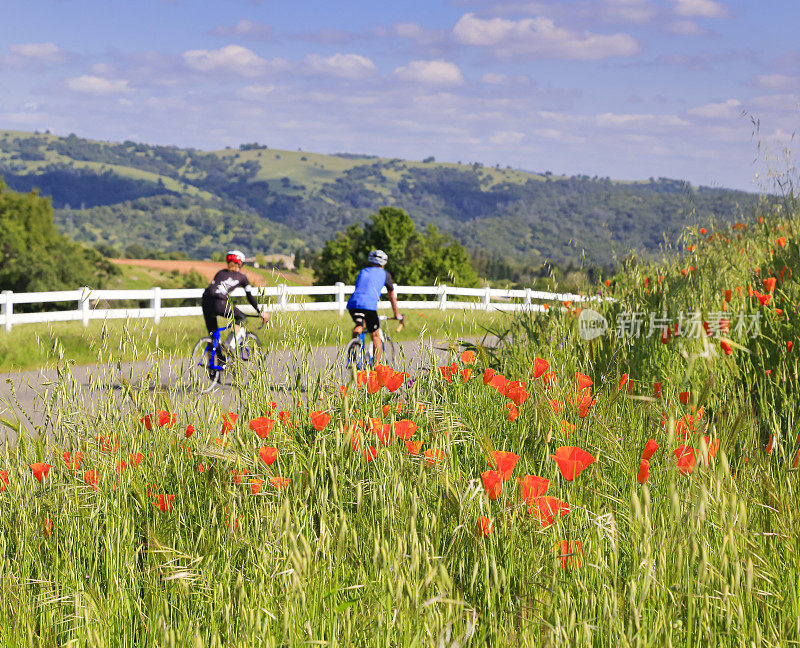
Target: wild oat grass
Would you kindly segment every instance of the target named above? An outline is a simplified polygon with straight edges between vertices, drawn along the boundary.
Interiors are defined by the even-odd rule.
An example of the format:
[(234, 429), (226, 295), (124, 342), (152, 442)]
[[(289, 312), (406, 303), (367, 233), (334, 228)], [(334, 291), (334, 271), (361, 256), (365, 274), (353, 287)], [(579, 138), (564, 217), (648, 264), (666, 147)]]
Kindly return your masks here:
[[(134, 383), (87, 410), (67, 372), (49, 389), (49, 442), (23, 437), (16, 447), (3, 447), (0, 468), (8, 473), (8, 485), (0, 495), (0, 645), (5, 646), (683, 646), (794, 646), (800, 641), (800, 475), (797, 466), (798, 391), (796, 343), (800, 341), (797, 312), (800, 218), (770, 214), (762, 221), (708, 235), (686, 234), (694, 250), (679, 259), (625, 269), (606, 290), (616, 300), (598, 305), (613, 327), (624, 311), (701, 311), (701, 319), (761, 313), (761, 334), (753, 338), (717, 331), (708, 336), (618, 338), (609, 334), (588, 344), (579, 339), (573, 307), (511, 319), (497, 349), (476, 348), (476, 365), (464, 365), (459, 349), (451, 355), (456, 369), (418, 371), (395, 393), (351, 383), (343, 397), (334, 367), (291, 385), (264, 372), (236, 396), (235, 424), (223, 434), (223, 412), (212, 398), (186, 397), (179, 384), (159, 392)], [(568, 504), (569, 512), (548, 525), (530, 512), (515, 478), (505, 481), (498, 499), (490, 500), (480, 478), (494, 450), (520, 455), (512, 476), (538, 475), (551, 481), (546, 494)], [(412, 438), (439, 457), (429, 461), (392, 436), (384, 446), (366, 421), (411, 419), (419, 426)], [(551, 457), (560, 446), (578, 446), (597, 459), (570, 482)], [(516, 421), (509, 420), (510, 399), (482, 380), (486, 368), (525, 384)], [(650, 438), (658, 442), (646, 484), (636, 482), (643, 448)], [(681, 474), (674, 450), (683, 444), (698, 450), (692, 473)], [(577, 409), (576, 371), (591, 378), (590, 406)], [(768, 306), (748, 295), (748, 286), (762, 293), (769, 276), (779, 278)], [(264, 415), (276, 421), (267, 439), (259, 438), (247, 423)], [(270, 405), (277, 387), (288, 391), (291, 406), (281, 417)], [(555, 382), (530, 377), (536, 357), (547, 360)], [(326, 411), (332, 419), (319, 431), (311, 424), (311, 411)], [(259, 456), (260, 446), (278, 448), (277, 460), (269, 467)], [(40, 484), (29, 466), (39, 461), (53, 466)], [(69, 469), (62, 453), (83, 453), (79, 471)], [(140, 420), (162, 409), (164, 426)], [(354, 421), (365, 422), (354, 451)], [(272, 485), (271, 476), (291, 479), (286, 486)], [(374, 461), (364, 460), (369, 445), (377, 449)], [(474, 369), (464, 383), (461, 369)]]

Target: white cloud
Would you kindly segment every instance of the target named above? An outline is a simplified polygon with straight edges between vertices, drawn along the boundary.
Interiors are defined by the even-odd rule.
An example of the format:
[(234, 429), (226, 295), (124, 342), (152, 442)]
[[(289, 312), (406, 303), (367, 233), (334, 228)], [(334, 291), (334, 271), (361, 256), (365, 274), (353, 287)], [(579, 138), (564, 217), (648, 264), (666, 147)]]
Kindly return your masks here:
[(272, 29), (269, 24), (254, 22), (248, 19), (242, 19), (232, 26), (221, 26), (214, 29), (211, 33), (218, 36), (237, 37), (259, 40), (267, 40), (271, 38), (272, 34)]
[(250, 85), (239, 89), (236, 94), (241, 98), (252, 101), (261, 101), (274, 91), (275, 86), (271, 84), (269, 85)]
[(723, 18), (728, 17), (729, 12), (721, 3), (714, 0), (674, 0), (676, 14), (683, 16), (692, 16), (708, 18)]
[(625, 128), (629, 127), (638, 128), (644, 127), (651, 128), (669, 128), (690, 126), (689, 122), (675, 115), (667, 114), (624, 114), (604, 113), (596, 116), (595, 121), (598, 126), (608, 128)]
[(394, 73), (400, 80), (436, 85), (461, 85), (465, 81), (459, 67), (453, 63), (442, 60), (416, 60), (411, 62), (406, 66), (402, 66), (395, 69)]
[(496, 145), (504, 146), (509, 145), (518, 145), (525, 139), (525, 135), (523, 132), (513, 131), (495, 131), (489, 138), (490, 142)]
[(455, 39), (464, 44), (492, 48), (495, 54), (503, 59), (519, 56), (528, 56), (538, 58), (584, 59), (598, 59), (620, 56), (631, 56), (639, 52), (639, 44), (631, 35), (619, 33), (607, 35), (573, 31), (558, 27), (552, 19), (541, 17), (516, 20), (501, 18), (482, 19), (469, 12), (461, 17), (452, 30)]
[(345, 54), (337, 53), (328, 57), (324, 57), (314, 54), (308, 55), (306, 59), (309, 69), (313, 72), (353, 80), (363, 79), (375, 74), (377, 70), (376, 66), (369, 58), (356, 54)]
[(97, 76), (89, 75), (84, 75), (77, 77), (68, 79), (66, 83), (68, 88), (74, 92), (89, 94), (100, 95), (126, 94), (132, 92), (132, 88), (129, 87), (129, 81), (124, 79), (109, 79)]
[(507, 85), (511, 83), (511, 78), (509, 75), (501, 73), (487, 73), (482, 76), (482, 82), (487, 84), (494, 85)]
[(703, 36), (708, 34), (708, 31), (702, 28), (692, 21), (690, 20), (676, 20), (666, 24), (667, 31), (674, 34), (682, 36)]
[(186, 64), (191, 68), (203, 72), (231, 72), (245, 76), (255, 77), (261, 74), (267, 69), (268, 62), (257, 55), (251, 50), (238, 45), (229, 45), (216, 50), (191, 50), (184, 53), (183, 58)]
[(718, 120), (724, 120), (737, 118), (742, 110), (736, 110), (742, 105), (740, 101), (735, 99), (730, 99), (724, 102), (710, 103), (687, 110), (688, 114), (705, 119)]
[(755, 82), (758, 87), (769, 90), (776, 90), (795, 87), (797, 86), (800, 79), (797, 77), (790, 76), (778, 73), (773, 74), (763, 75), (757, 76)]
[(604, 0), (605, 12), (609, 17), (620, 18), (636, 23), (644, 23), (648, 22), (654, 18), (656, 14), (655, 9), (648, 0)]
[(43, 43), (13, 44), (9, 46), (10, 51), (17, 56), (43, 62), (61, 62), (66, 58), (64, 52), (51, 42)]

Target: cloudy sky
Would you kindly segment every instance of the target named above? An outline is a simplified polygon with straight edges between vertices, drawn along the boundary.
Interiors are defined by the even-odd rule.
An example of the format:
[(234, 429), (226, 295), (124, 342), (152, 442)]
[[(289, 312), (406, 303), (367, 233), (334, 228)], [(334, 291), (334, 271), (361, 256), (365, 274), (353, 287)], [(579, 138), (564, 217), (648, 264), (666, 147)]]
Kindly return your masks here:
[(417, 159), (433, 155), (439, 160), (508, 165), (528, 170), (608, 176), (621, 179), (684, 178), (694, 183), (757, 190), (764, 188), (753, 177), (765, 167), (787, 169), (781, 154), (800, 118), (800, 3), (796, 0), (406, 0), (399, 2), (288, 0), (135, 0), (28, 0), (4, 7), (0, 33), (0, 129), (39, 130), (117, 141), (130, 140), (211, 149), (257, 141), (273, 147), (332, 153), (347, 151)]

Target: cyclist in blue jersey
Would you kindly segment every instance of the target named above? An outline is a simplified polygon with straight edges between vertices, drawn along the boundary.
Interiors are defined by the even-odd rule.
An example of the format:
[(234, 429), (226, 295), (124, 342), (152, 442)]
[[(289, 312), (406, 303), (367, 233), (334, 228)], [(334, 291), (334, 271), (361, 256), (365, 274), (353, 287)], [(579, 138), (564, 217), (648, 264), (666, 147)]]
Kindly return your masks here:
[(402, 319), (398, 311), (397, 301), (394, 291), (394, 282), (392, 276), (384, 267), (388, 261), (388, 256), (381, 250), (372, 250), (368, 256), (369, 265), (360, 271), (356, 280), (354, 291), (347, 304), (347, 308), (354, 322), (353, 337), (358, 337), (365, 329), (372, 336), (374, 363), (379, 365), (382, 353), (382, 343), (380, 335), (380, 321), (378, 317), (377, 308), (382, 289), (386, 287), (395, 319)]

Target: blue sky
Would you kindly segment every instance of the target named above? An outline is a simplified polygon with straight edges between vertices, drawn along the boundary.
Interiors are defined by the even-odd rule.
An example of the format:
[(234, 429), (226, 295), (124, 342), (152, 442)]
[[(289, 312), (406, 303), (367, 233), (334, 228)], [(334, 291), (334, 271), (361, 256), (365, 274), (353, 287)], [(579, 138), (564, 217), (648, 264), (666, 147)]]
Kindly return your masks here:
[[(0, 38), (0, 129), (42, 130), (115, 141), (131, 140), (211, 149), (255, 141), (274, 147), (331, 153), (346, 151), (416, 159), (433, 155), (439, 160), (500, 164), (536, 171), (633, 179), (666, 176), (701, 184), (757, 190), (770, 189), (768, 172), (789, 169), (783, 153), (800, 118), (800, 47), (795, 33), (800, 22), (800, 3), (793, 0), (503, 0), (406, 0), (402, 3), (242, 0), (212, 3), (189, 0), (28, 0), (3, 9)], [(755, 136), (751, 117), (761, 126)]]

